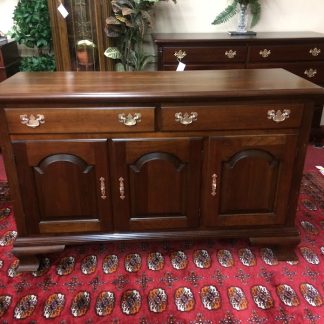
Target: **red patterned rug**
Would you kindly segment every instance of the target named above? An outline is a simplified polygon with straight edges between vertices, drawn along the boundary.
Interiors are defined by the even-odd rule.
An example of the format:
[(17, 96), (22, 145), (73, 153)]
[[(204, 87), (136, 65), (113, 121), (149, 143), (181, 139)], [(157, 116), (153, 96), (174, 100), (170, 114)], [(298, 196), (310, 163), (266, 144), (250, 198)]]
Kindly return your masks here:
[(33, 273), (16, 273), (17, 261), (11, 253), (12, 244), (16, 236), (14, 219), (10, 203), (3, 201), (9, 198), (7, 187), (2, 185), (2, 199), (0, 213), (0, 324), (23, 323), (113, 323), (164, 324), (171, 323), (206, 324), (219, 323), (224, 324), (249, 323), (324, 323), (324, 177), (313, 167), (320, 162), (324, 163), (324, 149), (317, 149), (316, 153), (320, 161), (312, 160), (313, 154), (308, 155), (298, 207), (296, 223), (301, 233), (302, 241), (296, 251), (299, 258), (299, 262), (278, 262), (272, 249), (251, 247), (244, 241), (219, 241), (215, 240), (174, 242), (138, 243), (121, 242), (98, 245), (89, 245), (68, 248), (61, 254), (53, 255), (43, 259), (41, 269)]

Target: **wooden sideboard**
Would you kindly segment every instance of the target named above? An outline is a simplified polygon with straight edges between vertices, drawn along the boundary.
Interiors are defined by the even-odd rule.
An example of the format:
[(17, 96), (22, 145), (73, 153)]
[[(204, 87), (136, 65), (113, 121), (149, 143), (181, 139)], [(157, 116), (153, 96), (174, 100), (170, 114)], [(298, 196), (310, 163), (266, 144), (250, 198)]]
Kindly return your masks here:
[[(231, 36), (225, 33), (196, 33), (154, 34), (153, 39), (157, 47), (158, 63), (158, 70), (175, 70), (179, 60), (186, 64), (186, 69), (190, 70), (205, 69), (226, 69), (283, 68), (289, 71), (321, 86), (324, 86), (324, 34), (312, 32), (258, 32), (256, 36)], [(318, 134), (323, 108), (323, 103), (318, 103), (314, 113), (312, 126), (314, 134)]]
[(323, 96), (323, 89), (282, 69), (260, 70), (244, 70), (165, 72), (88, 72), (20, 73), (0, 84), (0, 132), (4, 158), (13, 201), (18, 234), (12, 251), (20, 260), (20, 271), (36, 270), (39, 264), (38, 255), (61, 251), (66, 245), (117, 240), (132, 240), (212, 238), (247, 238), (254, 245), (275, 246), (279, 259), (294, 259), (293, 249), (299, 242), (299, 235), (295, 225), (295, 214), (314, 102)]
[(0, 82), (11, 76), (19, 71), (20, 59), (18, 51), (17, 43), (12, 40), (8, 40), (10, 41), (5, 40), (5, 41), (0, 42)]

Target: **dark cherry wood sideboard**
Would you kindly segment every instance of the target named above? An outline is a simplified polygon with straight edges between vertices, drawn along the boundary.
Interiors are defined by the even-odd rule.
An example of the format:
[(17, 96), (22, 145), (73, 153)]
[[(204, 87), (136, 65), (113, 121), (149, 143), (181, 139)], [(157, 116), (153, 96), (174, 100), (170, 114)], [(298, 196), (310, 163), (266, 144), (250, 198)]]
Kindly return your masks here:
[(0, 42), (0, 82), (11, 76), (19, 71), (20, 59), (20, 58), (16, 41), (12, 40), (5, 40)]
[(299, 240), (299, 234), (295, 226), (295, 215), (314, 102), (324, 95), (322, 88), (282, 69), (166, 72), (57, 72), (19, 73), (0, 84), (0, 139), (13, 202), (18, 235), (12, 251), (20, 260), (19, 271), (33, 271), (39, 267), (39, 255), (62, 251), (67, 245), (118, 240), (143, 240), (209, 238), (245, 238), (255, 245), (274, 246), (279, 259), (295, 259), (293, 251)]
[[(283, 68), (310, 81), (324, 87), (324, 34), (312, 32), (258, 32), (256, 36), (231, 36), (226, 33), (175, 33), (153, 34), (153, 40), (157, 46), (158, 66), (158, 70), (175, 70), (179, 60), (186, 64), (186, 69), (190, 70), (205, 69), (235, 69), (239, 68), (243, 69), (258, 68)], [(323, 103), (321, 102), (316, 105), (313, 119), (312, 132), (314, 137), (324, 137), (323, 131), (324, 127), (320, 127), (321, 118), (323, 109)]]

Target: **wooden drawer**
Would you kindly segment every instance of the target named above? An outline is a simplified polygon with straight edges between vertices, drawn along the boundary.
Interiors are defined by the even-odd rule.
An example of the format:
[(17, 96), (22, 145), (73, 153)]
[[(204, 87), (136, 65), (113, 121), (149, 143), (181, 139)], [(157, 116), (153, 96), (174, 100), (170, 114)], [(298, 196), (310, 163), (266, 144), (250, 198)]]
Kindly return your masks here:
[[(44, 108), (22, 109), (9, 108), (5, 109), (6, 116), (8, 123), (9, 133), (23, 134), (32, 133), (85, 133), (114, 132), (133, 132), (154, 131), (154, 107), (120, 107), (118, 108), (52, 108), (48, 109)], [(27, 117), (40, 115), (44, 115), (44, 122), (35, 127), (28, 126), (21, 121), (23, 114)], [(128, 126), (118, 119), (121, 113), (131, 125)], [(141, 114), (140, 118), (134, 121), (135, 114)], [(126, 118), (129, 116), (129, 120)]]
[(0, 50), (0, 67), (4, 67), (4, 62), (2, 53)]
[(163, 47), (163, 59), (164, 64), (169, 63), (177, 64), (177, 57), (174, 55), (180, 51), (186, 54), (182, 59), (182, 62), (186, 64), (204, 63), (204, 65), (209, 63), (213, 64), (218, 63), (236, 63), (245, 62), (247, 50), (245, 46), (212, 46), (208, 47), (200, 46), (195, 47), (185, 46), (179, 47)]
[(313, 43), (308, 44), (304, 44), (298, 45), (291, 44), (279, 45), (266, 45), (250, 46), (249, 51), (249, 55), (248, 62), (252, 63), (255, 62), (285, 62), (308, 61), (313, 61), (324, 60), (324, 44), (320, 43), (319, 44)]
[[(303, 111), (303, 104), (275, 104), (271, 103), (266, 105), (248, 104), (213, 105), (179, 106), (161, 106), (160, 125), (162, 131), (217, 130), (262, 129), (283, 128), (291, 128), (298, 127), (301, 123)], [(268, 112), (273, 111), (279, 111), (290, 110), (290, 116), (281, 122), (276, 122), (268, 118)], [(181, 116), (176, 115), (181, 112)], [(181, 117), (184, 119), (181, 122)], [(188, 118), (186, 119), (186, 113)]]
[(291, 72), (312, 82), (320, 85), (324, 85), (324, 62), (318, 62), (308, 61), (310, 62), (294, 63), (270, 63), (265, 65), (261, 63), (253, 64), (248, 64), (247, 67), (252, 69), (259, 68), (283, 68)]

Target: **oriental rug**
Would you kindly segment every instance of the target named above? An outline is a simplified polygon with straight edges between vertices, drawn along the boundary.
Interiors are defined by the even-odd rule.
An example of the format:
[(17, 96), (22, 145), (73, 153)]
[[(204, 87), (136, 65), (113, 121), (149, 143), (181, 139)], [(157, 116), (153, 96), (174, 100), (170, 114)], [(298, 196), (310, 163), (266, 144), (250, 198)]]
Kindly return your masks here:
[(140, 242), (136, 243), (123, 242), (69, 247), (62, 253), (43, 257), (39, 271), (31, 273), (17, 273), (18, 262), (11, 252), (16, 235), (13, 211), (9, 200), (7, 184), (3, 181), (0, 208), (0, 324), (23, 323), (67, 323), (164, 324), (216, 324), (307, 323), (324, 323), (324, 176), (315, 168), (315, 164), (324, 164), (324, 148), (310, 148), (305, 166), (297, 212), (296, 224), (301, 234), (301, 242), (296, 250), (299, 260), (295, 262), (279, 262), (271, 248), (258, 248), (249, 246), (246, 241), (223, 241), (215, 240), (195, 241)]

